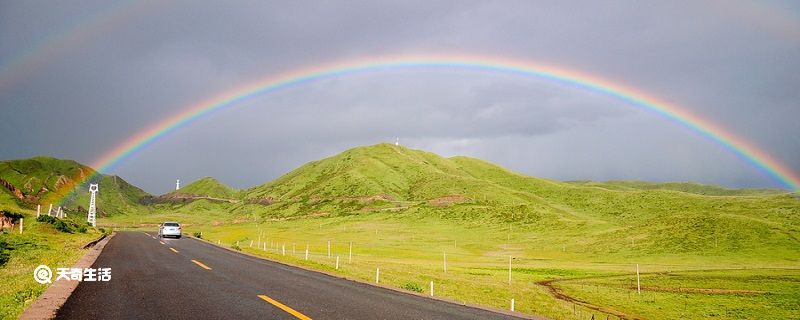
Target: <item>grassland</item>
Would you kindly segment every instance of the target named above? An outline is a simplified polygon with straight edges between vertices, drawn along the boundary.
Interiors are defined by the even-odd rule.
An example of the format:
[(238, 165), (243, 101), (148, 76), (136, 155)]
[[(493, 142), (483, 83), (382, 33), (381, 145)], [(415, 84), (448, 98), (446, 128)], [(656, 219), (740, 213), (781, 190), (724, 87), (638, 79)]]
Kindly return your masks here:
[[(445, 158), (426, 152), (384, 144), (352, 149), (326, 159), (311, 162), (269, 183), (244, 190), (233, 190), (212, 179), (201, 179), (182, 190), (201, 197), (183, 197), (180, 192), (167, 194), (146, 206), (133, 202), (142, 195), (120, 184), (117, 200), (110, 208), (129, 208), (110, 212), (98, 221), (103, 227), (152, 229), (163, 221), (180, 221), (187, 233), (201, 232), (204, 239), (281, 261), (335, 273), (366, 281), (374, 281), (377, 267), (381, 269), (381, 283), (427, 294), (432, 280), (436, 296), (506, 310), (514, 298), (517, 311), (560, 319), (647, 318), (785, 319), (799, 318), (800, 284), (800, 197), (781, 190), (731, 189), (687, 183), (603, 182), (580, 181), (568, 183), (524, 176), (480, 160), (464, 157)], [(632, 284), (638, 264), (641, 272), (641, 294)], [(309, 247), (309, 259), (305, 260), (305, 246)], [(348, 253), (352, 242), (352, 263)], [(336, 255), (341, 261), (336, 271)], [(509, 283), (509, 257), (512, 269)]]
[[(236, 220), (224, 215), (205, 215), (198, 211), (195, 216), (204, 216), (203, 221), (185, 226), (186, 233), (200, 232), (206, 240), (226, 246), (236, 246), (247, 252), (289, 263), (374, 282), (376, 269), (380, 267), (381, 283), (428, 294), (430, 281), (434, 282), (435, 295), (458, 301), (507, 309), (513, 297), (517, 311), (560, 319), (587, 319), (594, 315), (598, 318), (645, 318), (734, 319), (749, 318), (774, 319), (797, 318), (800, 293), (800, 270), (797, 263), (798, 253), (766, 252), (759, 255), (744, 255), (731, 251), (715, 249), (712, 243), (694, 253), (671, 254), (667, 245), (662, 252), (654, 252), (647, 243), (633, 244), (624, 236), (616, 237), (616, 254), (607, 254), (608, 238), (599, 245), (562, 233), (569, 230), (548, 230), (537, 225), (511, 222), (505, 225), (453, 220), (422, 213), (403, 212), (390, 214), (379, 212), (316, 218), (267, 220), (258, 222)], [(138, 223), (145, 225), (167, 220), (189, 221), (187, 214), (163, 214), (141, 218)], [(643, 294), (637, 294), (630, 281), (635, 278), (636, 263), (642, 271)], [(576, 301), (557, 299), (543, 282), (556, 280), (549, 285)], [(512, 257), (512, 282), (508, 282), (508, 256)], [(128, 225), (123, 216), (109, 221)], [(336, 256), (340, 256), (340, 268), (335, 270)], [(351, 242), (353, 246), (352, 263), (349, 256)], [(309, 249), (309, 260), (305, 260), (306, 245)], [(331, 257), (326, 251), (331, 240)], [(446, 253), (447, 273), (443, 272)]]
[[(24, 218), (24, 231), (21, 235), (17, 230), (7, 230), (0, 233), (0, 247), (2, 252), (9, 255), (9, 259), (0, 269), (0, 319), (15, 319), (45, 291), (48, 285), (43, 285), (34, 281), (33, 270), (38, 266), (43, 264), (48, 266), (55, 272), (56, 267), (71, 267), (87, 251), (81, 248), (101, 236), (100, 232), (90, 228), (84, 233), (79, 232), (67, 233), (57, 230), (49, 223), (37, 222), (35, 212), (27, 211), (21, 211), (26, 214)], [(83, 223), (75, 220), (75, 224)]]

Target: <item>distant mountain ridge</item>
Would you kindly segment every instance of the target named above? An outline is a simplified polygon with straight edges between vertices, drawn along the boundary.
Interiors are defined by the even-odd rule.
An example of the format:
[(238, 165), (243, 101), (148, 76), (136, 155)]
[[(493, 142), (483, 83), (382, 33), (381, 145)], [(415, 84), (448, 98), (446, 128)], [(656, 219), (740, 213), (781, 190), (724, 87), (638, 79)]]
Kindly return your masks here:
[(203, 200), (234, 203), (239, 202), (239, 191), (232, 188), (211, 177), (204, 177), (184, 186), (179, 189), (159, 196), (149, 197), (144, 200), (145, 203), (180, 203), (191, 202), (197, 200)]
[[(393, 210), (423, 206), (444, 207), (461, 204), (477, 207), (493, 207), (499, 212), (515, 205), (537, 206), (544, 211), (558, 211), (563, 208), (589, 205), (573, 201), (590, 197), (607, 198), (612, 195), (618, 198), (632, 197), (643, 192), (676, 192), (700, 195), (725, 196), (774, 196), (788, 193), (782, 190), (762, 189), (730, 189), (693, 183), (653, 183), (633, 181), (611, 181), (605, 182), (579, 181), (563, 182), (525, 176), (485, 161), (463, 156), (445, 158), (432, 153), (384, 143), (370, 146), (356, 147), (327, 158), (310, 162), (268, 183), (243, 190), (236, 190), (211, 177), (201, 178), (175, 191), (159, 196), (153, 196), (115, 176), (98, 175), (94, 180), (100, 184), (98, 206), (104, 214), (149, 212), (151, 203), (187, 203), (200, 200), (240, 205), (219, 209), (236, 213), (262, 210), (251, 206), (269, 206), (272, 211), (288, 210), (284, 214), (297, 215), (307, 212), (328, 212), (360, 210)], [(0, 169), (0, 203), (12, 201), (28, 206), (38, 203), (47, 204), (66, 195), (79, 181), (95, 173), (94, 169), (71, 160), (63, 160), (47, 157), (36, 157), (30, 159), (1, 161)], [(73, 209), (88, 205), (88, 192), (81, 191), (66, 202)], [(624, 202), (616, 211), (624, 211)]]

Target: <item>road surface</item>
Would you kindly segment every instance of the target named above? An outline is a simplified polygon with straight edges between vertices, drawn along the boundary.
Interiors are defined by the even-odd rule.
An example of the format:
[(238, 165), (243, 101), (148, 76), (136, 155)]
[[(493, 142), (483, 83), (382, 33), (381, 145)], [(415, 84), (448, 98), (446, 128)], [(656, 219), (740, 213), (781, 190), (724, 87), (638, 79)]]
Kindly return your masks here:
[(110, 267), (112, 276), (110, 282), (82, 282), (56, 315), (59, 319), (306, 319), (516, 319), (507, 315), (426, 298), (338, 278), (236, 253), (195, 239), (156, 239), (144, 232), (119, 232), (107, 245), (94, 264), (93, 268)]

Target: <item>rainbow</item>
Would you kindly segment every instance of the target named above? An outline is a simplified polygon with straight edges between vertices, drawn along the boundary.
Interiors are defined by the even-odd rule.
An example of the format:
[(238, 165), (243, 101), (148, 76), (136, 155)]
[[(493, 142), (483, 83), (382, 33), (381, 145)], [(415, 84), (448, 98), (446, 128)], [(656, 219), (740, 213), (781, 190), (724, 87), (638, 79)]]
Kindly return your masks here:
[(252, 98), (316, 81), (350, 75), (399, 69), (451, 69), (508, 74), (546, 80), (609, 97), (623, 102), (628, 105), (652, 112), (681, 125), (717, 143), (789, 189), (797, 191), (800, 184), (800, 178), (779, 162), (743, 139), (724, 129), (683, 109), (647, 94), (608, 80), (567, 69), (498, 57), (446, 55), (438, 56), (426, 55), (422, 56), (390, 56), (339, 62), (295, 70), (271, 76), (225, 92), (184, 108), (179, 112), (137, 133), (105, 154), (91, 165), (100, 172), (107, 172), (128, 158), (171, 133), (190, 125), (200, 119), (232, 107)]
[(11, 85), (32, 74), (56, 58), (62, 56), (66, 53), (78, 48), (93, 39), (101, 37), (143, 14), (153, 5), (146, 1), (129, 1), (113, 3), (107, 8), (88, 17), (81, 19), (75, 25), (62, 26), (50, 34), (48, 34), (32, 46), (24, 50), (15, 56), (0, 63), (0, 90), (8, 89)]

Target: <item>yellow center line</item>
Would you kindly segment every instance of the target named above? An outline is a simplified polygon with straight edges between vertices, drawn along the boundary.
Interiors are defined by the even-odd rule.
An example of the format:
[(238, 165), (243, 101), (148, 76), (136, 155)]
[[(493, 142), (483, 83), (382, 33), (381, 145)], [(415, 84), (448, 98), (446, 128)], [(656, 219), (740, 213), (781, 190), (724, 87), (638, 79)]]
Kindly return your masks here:
[(265, 295), (258, 295), (258, 297), (277, 307), (301, 320), (311, 320), (311, 318), (285, 305)]
[(200, 262), (196, 260), (192, 259), (191, 261), (193, 262), (199, 266), (207, 270), (211, 270), (211, 268)]
[(159, 241), (162, 245), (166, 245), (163, 241)]
[(175, 249), (171, 247), (169, 249), (176, 253), (177, 253), (179, 252)]

